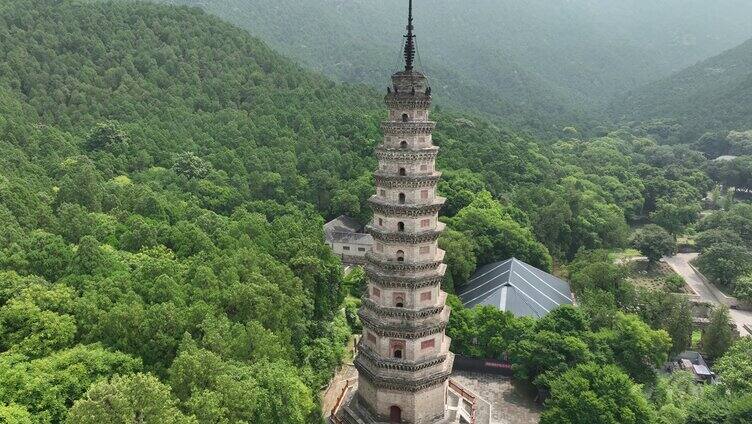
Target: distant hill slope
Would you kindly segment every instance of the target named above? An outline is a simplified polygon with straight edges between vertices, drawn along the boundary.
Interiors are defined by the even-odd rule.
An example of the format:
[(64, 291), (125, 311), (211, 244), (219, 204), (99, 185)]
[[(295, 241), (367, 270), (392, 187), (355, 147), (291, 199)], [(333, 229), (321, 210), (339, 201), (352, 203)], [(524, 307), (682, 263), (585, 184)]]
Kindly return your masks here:
[[(436, 84), (440, 103), (483, 112), (515, 124), (543, 128), (582, 121), (595, 114), (616, 95), (665, 76), (736, 45), (752, 35), (748, 19), (752, 14), (752, 2), (740, 0), (664, 0), (653, 2), (641, 0), (431, 0), (416, 0), (417, 30), (422, 63)], [(385, 76), (399, 65), (399, 45), (404, 28), (407, 0), (155, 0), (168, 3), (198, 6), (242, 27), (267, 41), (278, 50), (335, 79), (367, 83), (380, 88), (386, 84)]]
[(682, 126), (682, 136), (685, 141), (692, 141), (704, 132), (722, 130), (744, 130), (752, 128), (752, 39), (739, 46), (684, 70), (672, 76), (634, 91), (613, 103), (611, 107), (612, 115), (618, 120), (635, 120), (642, 121), (666, 118), (677, 120)]

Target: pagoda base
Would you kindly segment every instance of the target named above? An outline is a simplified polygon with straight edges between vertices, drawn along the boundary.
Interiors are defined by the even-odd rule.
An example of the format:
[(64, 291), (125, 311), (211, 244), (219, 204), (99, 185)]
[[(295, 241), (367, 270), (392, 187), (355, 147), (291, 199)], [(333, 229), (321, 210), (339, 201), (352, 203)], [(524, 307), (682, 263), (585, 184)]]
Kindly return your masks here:
[[(476, 400), (475, 396), (456, 382), (451, 381), (448, 388), (444, 415), (423, 422), (427, 424), (490, 424), (490, 410), (484, 414), (476, 415)], [(343, 396), (342, 404), (336, 410), (334, 415), (330, 416), (328, 420), (328, 424), (392, 424), (387, 417), (377, 417), (364, 406), (357, 393), (357, 386), (348, 386)], [(403, 424), (410, 424), (410, 422), (403, 420)]]
[[(365, 407), (361, 403), (356, 391), (352, 390), (349, 397), (336, 415), (330, 418), (330, 424), (395, 424), (390, 422), (388, 417), (379, 417), (374, 415)], [(424, 421), (422, 424), (454, 424), (464, 422), (459, 420), (456, 411), (452, 411), (445, 408), (446, 412), (442, 415), (428, 421)], [(408, 421), (402, 420), (401, 423), (406, 424), (413, 424)]]

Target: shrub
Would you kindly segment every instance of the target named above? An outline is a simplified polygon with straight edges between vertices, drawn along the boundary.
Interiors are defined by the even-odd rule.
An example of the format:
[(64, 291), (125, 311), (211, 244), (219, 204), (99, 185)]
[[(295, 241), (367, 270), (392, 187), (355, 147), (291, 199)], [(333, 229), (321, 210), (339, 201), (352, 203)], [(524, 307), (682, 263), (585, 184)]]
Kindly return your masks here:
[(664, 285), (669, 292), (674, 293), (679, 293), (683, 291), (683, 288), (686, 283), (683, 277), (675, 273), (665, 278)]

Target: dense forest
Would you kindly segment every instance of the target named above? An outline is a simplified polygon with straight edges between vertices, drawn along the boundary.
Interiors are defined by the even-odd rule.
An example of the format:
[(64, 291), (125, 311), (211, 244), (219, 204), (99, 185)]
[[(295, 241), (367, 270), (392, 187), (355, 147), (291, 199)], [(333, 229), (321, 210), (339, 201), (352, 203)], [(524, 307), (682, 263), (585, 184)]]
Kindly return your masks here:
[[(323, 242), (322, 224), (343, 212), (366, 222), (370, 214), (365, 202), (372, 192), (373, 150), (380, 137), (379, 124), (386, 114), (379, 91), (364, 86), (333, 82), (284, 58), (244, 31), (194, 8), (119, 2), (19, 0), (0, 4), (0, 308), (0, 420), (16, 423), (81, 423), (132, 422), (138, 417), (146, 423), (322, 423), (318, 394), (346, 353), (344, 347), (359, 324), (354, 313), (362, 273), (343, 277), (342, 266)], [(699, 231), (706, 258), (729, 246), (724, 236), (737, 231), (749, 248), (750, 206), (741, 204), (700, 220), (703, 198), (718, 185), (740, 180), (736, 165), (711, 162), (711, 148), (746, 149), (743, 133), (717, 133), (687, 145), (665, 143), (667, 126), (634, 124), (585, 136), (572, 127), (561, 128), (558, 139), (543, 141), (469, 112), (442, 108), (434, 112), (443, 178), (439, 190), (449, 199), (442, 218), (449, 228), (440, 241), (450, 268), (444, 287), (450, 293), (464, 284), (477, 266), (514, 256), (546, 270), (567, 273), (583, 307), (564, 308), (537, 322), (486, 309), (466, 309), (452, 297), (455, 312), (449, 330), (455, 352), (479, 356), (511, 355), (518, 380), (551, 393), (543, 422), (562, 423), (584, 407), (599, 411), (592, 423), (614, 423), (627, 413), (638, 423), (688, 424), (738, 422), (750, 413), (749, 382), (749, 342), (713, 341), (724, 385), (699, 394), (683, 380), (661, 377), (653, 370), (692, 342), (690, 306), (677, 295), (649, 293), (631, 284), (610, 253), (633, 244), (648, 255), (675, 250), (675, 237)], [(746, 288), (749, 269), (730, 276), (725, 268), (717, 274), (735, 288)], [(576, 383), (590, 384), (591, 397), (571, 398)], [(712, 325), (729, 327), (721, 309)]]
[[(417, 1), (419, 54), (423, 66), (434, 82), (438, 103), (474, 111), (544, 133), (552, 132), (557, 125), (574, 124), (585, 127), (591, 123), (590, 116), (599, 115), (602, 106), (616, 95), (673, 73), (740, 43), (752, 36), (748, 17), (752, 15), (752, 4), (741, 0), (704, 1), (700, 0), (664, 0), (655, 2), (614, 0), (472, 0), (460, 2), (452, 0), (433, 0), (429, 2)], [(166, 3), (201, 7), (270, 42), (274, 48), (329, 76), (345, 81), (366, 83), (379, 88), (400, 60), (399, 43), (403, 32), (405, 2), (398, 0), (369, 1), (365, 0), (158, 0)]]

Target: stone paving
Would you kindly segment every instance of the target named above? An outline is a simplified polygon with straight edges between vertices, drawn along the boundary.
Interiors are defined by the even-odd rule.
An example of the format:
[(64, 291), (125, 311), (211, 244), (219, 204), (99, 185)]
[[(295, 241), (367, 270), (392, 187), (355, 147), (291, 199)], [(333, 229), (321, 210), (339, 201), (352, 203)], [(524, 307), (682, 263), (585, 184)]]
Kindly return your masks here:
[(455, 371), (451, 378), (466, 387), (491, 404), (491, 424), (539, 424), (541, 408), (529, 397), (516, 389), (508, 377), (459, 371)]

